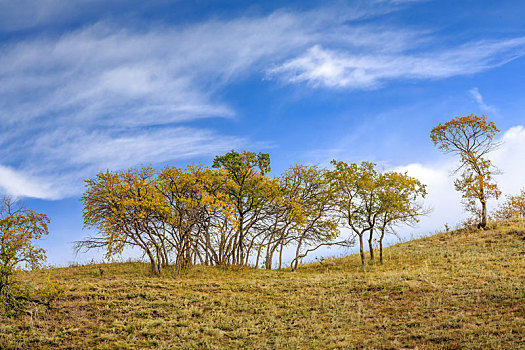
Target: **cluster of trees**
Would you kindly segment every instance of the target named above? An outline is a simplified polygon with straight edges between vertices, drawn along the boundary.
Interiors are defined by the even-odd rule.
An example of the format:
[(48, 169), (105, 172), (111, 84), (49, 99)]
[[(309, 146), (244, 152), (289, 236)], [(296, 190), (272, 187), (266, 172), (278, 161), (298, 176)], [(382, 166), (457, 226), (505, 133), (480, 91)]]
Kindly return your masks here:
[[(115, 172), (105, 171), (86, 181), (87, 189), (83, 197), (85, 226), (97, 228), (98, 235), (77, 242), (77, 249), (106, 248), (107, 258), (120, 253), (128, 246), (138, 246), (149, 259), (154, 273), (159, 274), (164, 266), (174, 264), (180, 273), (187, 265), (198, 263), (208, 265), (262, 265), (270, 270), (277, 254), (280, 268), (284, 247), (295, 247), (295, 255), (291, 263), (292, 270), (297, 268), (300, 259), (320, 247), (329, 245), (350, 246), (358, 240), (362, 265), (366, 264), (364, 249), (367, 240), (370, 259), (374, 259), (374, 243), (379, 241), (379, 261), (383, 262), (383, 239), (387, 233), (394, 233), (395, 225), (416, 223), (419, 217), (428, 213), (421, 203), (426, 194), (425, 185), (403, 173), (379, 171), (373, 163), (350, 164), (333, 160), (331, 169), (300, 165), (293, 166), (277, 177), (269, 176), (270, 162), (268, 154), (233, 151), (215, 159), (212, 167), (190, 165), (185, 170), (169, 166), (159, 171), (148, 167)], [(494, 140), (499, 128), (484, 116), (471, 115), (455, 118), (432, 129), (430, 135), (434, 145), (444, 152), (459, 156), (459, 162), (455, 172), (460, 174), (454, 182), (456, 190), (462, 193), (465, 207), (478, 221), (478, 228), (485, 228), (487, 224), (487, 201), (502, 195), (493, 177), (499, 172), (487, 156), (500, 145)], [(520, 195), (510, 196), (494, 215), (499, 218), (525, 216), (525, 190)], [(346, 228), (351, 234), (341, 240), (341, 228)]]
[(334, 199), (334, 210), (339, 219), (350, 228), (359, 241), (360, 253), (362, 265), (365, 266), (364, 239), (368, 239), (368, 246), (371, 260), (374, 259), (373, 241), (375, 232), (378, 231), (380, 262), (383, 263), (383, 240), (386, 233), (394, 233), (393, 229), (395, 225), (403, 223), (408, 225), (415, 224), (418, 220), (419, 216), (427, 214), (428, 210), (424, 209), (420, 200), (426, 196), (426, 187), (418, 180), (411, 177), (404, 173), (394, 172), (380, 172), (375, 168), (375, 164), (368, 162), (364, 162), (360, 165), (347, 163), (340, 161), (331, 161), (335, 169), (328, 172)]
[[(373, 163), (364, 162), (360, 165), (333, 161), (334, 169), (330, 170), (315, 166), (297, 165), (291, 167), (278, 177), (269, 176), (270, 163), (269, 154), (233, 151), (215, 158), (213, 167), (191, 165), (184, 169), (169, 166), (157, 171), (148, 167), (115, 172), (102, 172), (86, 182), (87, 188), (83, 196), (85, 225), (96, 229), (98, 234), (76, 243), (77, 249), (105, 248), (108, 257), (121, 253), (125, 247), (137, 246), (149, 259), (153, 273), (160, 274), (163, 267), (173, 264), (179, 273), (189, 264), (220, 265), (261, 265), (270, 270), (277, 255), (281, 268), (283, 248), (295, 247), (295, 254), (290, 267), (295, 270), (300, 259), (310, 252), (323, 246), (351, 246), (359, 236), (362, 263), (365, 264), (363, 238), (367, 233), (370, 252), (373, 260), (373, 240), (377, 231), (380, 247), (380, 258), (382, 262), (382, 242), (386, 233), (392, 232), (395, 225), (402, 223), (413, 224), (423, 212), (419, 200), (425, 196), (425, 185), (403, 173), (378, 171)], [(341, 226), (346, 226), (355, 234), (341, 239)]]
[[(333, 160), (331, 169), (302, 165), (292, 166), (279, 176), (271, 177), (269, 154), (233, 151), (215, 158), (212, 167), (191, 165), (184, 169), (169, 166), (159, 170), (148, 167), (102, 172), (86, 182), (86, 190), (83, 196), (85, 226), (97, 229), (97, 235), (76, 243), (77, 249), (105, 248), (108, 257), (119, 254), (127, 247), (138, 247), (149, 259), (154, 273), (159, 274), (164, 266), (174, 264), (180, 272), (189, 264), (222, 265), (261, 265), (270, 270), (277, 255), (281, 268), (283, 248), (295, 246), (295, 255), (291, 263), (292, 270), (306, 254), (323, 246), (352, 246), (358, 239), (362, 264), (365, 265), (365, 241), (367, 241), (370, 258), (374, 260), (374, 241), (379, 242), (379, 260), (383, 261), (382, 246), (385, 235), (394, 232), (395, 225), (416, 223), (419, 216), (427, 213), (420, 201), (426, 194), (425, 186), (407, 174), (379, 171), (374, 163), (349, 164)], [(457, 154), (460, 159), (456, 172), (463, 171), (455, 183), (456, 189), (463, 193), (466, 207), (479, 217), (479, 227), (485, 227), (487, 219), (486, 200), (501, 195), (492, 177), (498, 172), (486, 155), (500, 145), (493, 140), (498, 130), (494, 123), (483, 117), (472, 115), (453, 119), (432, 129), (430, 138), (443, 152)], [(0, 205), (0, 295), (5, 294), (15, 267), (24, 264), (35, 265), (45, 258), (44, 251), (33, 246), (32, 242), (47, 233), (48, 216), (17, 207), (13, 201), (5, 196)], [(522, 217), (525, 213), (525, 191), (518, 195), (508, 197), (497, 213), (497, 217)], [(341, 228), (346, 228), (351, 234), (341, 239)]]
[[(300, 259), (323, 246), (352, 246), (358, 241), (362, 266), (366, 265), (365, 244), (373, 261), (375, 257), (375, 242), (379, 242), (379, 261), (383, 264), (383, 241), (386, 234), (395, 234), (396, 225), (413, 225), (429, 211), (421, 205), (426, 193), (425, 185), (404, 173), (379, 170), (375, 163), (348, 164), (341, 161), (332, 161), (330, 170), (316, 166), (294, 165), (278, 176), (270, 176), (269, 154), (233, 151), (215, 158), (212, 167), (192, 164), (184, 169), (170, 166), (157, 170), (150, 167), (134, 168), (121, 171), (105, 171), (86, 181), (86, 190), (82, 198), (84, 205), (83, 215), (85, 226), (96, 229), (97, 234), (76, 243), (76, 249), (104, 248), (108, 258), (121, 254), (126, 247), (136, 247), (149, 259), (153, 274), (160, 274), (165, 266), (174, 265), (178, 274), (191, 264), (261, 266), (271, 270), (276, 258), (280, 269), (283, 265), (283, 250), (288, 247), (295, 252), (290, 264), (292, 270), (297, 269)], [(461, 173), (454, 183), (456, 190), (462, 192), (465, 206), (479, 221), (478, 228), (487, 225), (487, 201), (501, 194), (493, 178), (498, 172), (487, 155), (500, 145), (494, 139), (498, 130), (494, 123), (481, 116), (470, 115), (453, 119), (432, 129), (430, 136), (435, 145), (444, 152), (460, 156), (455, 173)], [(36, 240), (48, 234), (49, 217), (25, 208), (12, 198), (4, 196), (0, 200), (0, 309), (12, 314), (25, 311), (29, 304), (47, 304), (62, 293), (60, 286), (51, 283), (43, 289), (45, 298), (30, 298), (30, 289), (13, 278), (18, 267), (35, 268), (45, 262), (45, 251), (35, 245)], [(509, 196), (492, 215), (496, 219), (525, 218), (525, 189), (518, 194)]]

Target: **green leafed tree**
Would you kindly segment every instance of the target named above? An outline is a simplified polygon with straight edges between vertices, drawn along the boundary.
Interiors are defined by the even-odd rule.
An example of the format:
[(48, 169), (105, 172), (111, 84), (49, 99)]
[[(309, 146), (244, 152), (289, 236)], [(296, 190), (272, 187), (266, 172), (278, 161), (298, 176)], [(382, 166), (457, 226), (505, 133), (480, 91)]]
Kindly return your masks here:
[(253, 228), (264, 219), (266, 208), (271, 201), (275, 193), (272, 182), (266, 175), (270, 170), (270, 158), (268, 154), (245, 151), (240, 152), (232, 151), (224, 155), (216, 157), (213, 163), (214, 168), (222, 169), (229, 180), (226, 185), (226, 190), (235, 209), (236, 232), (234, 241), (232, 242), (233, 250), (232, 263), (240, 265), (246, 265), (249, 257), (250, 247), (252, 249), (255, 237), (249, 235), (255, 232)]

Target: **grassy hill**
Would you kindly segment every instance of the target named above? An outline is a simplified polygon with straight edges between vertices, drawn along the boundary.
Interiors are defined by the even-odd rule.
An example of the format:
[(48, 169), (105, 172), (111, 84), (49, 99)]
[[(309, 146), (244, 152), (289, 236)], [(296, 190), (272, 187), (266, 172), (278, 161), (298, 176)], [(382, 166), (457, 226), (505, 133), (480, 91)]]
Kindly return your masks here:
[[(512, 349), (525, 348), (525, 221), (508, 221), (499, 223), (484, 231), (453, 231), (388, 247), (385, 251), (385, 265), (370, 265), (362, 272), (358, 255), (301, 266), (298, 272), (230, 269), (195, 267), (180, 279), (172, 276), (154, 277), (148, 275), (148, 265), (140, 263), (121, 263), (81, 266), (56, 269), (51, 272), (51, 280), (57, 280), (69, 287), (65, 296), (55, 304), (57, 310), (46, 310), (16, 319), (0, 318), (0, 348), (218, 348), (393, 348), (449, 348)], [(48, 277), (44, 272), (26, 272), (21, 277), (36, 284)]]

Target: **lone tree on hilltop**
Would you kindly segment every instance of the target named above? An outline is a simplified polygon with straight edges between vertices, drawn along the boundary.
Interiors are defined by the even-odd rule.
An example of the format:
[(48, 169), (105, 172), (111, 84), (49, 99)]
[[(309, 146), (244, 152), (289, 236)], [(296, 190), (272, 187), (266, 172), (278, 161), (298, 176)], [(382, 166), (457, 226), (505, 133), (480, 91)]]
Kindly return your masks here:
[[(499, 145), (494, 139), (495, 134), (500, 131), (493, 122), (488, 121), (484, 115), (480, 117), (473, 115), (462, 117), (457, 117), (446, 123), (440, 124), (432, 129), (430, 136), (434, 144), (445, 153), (451, 153), (459, 156), (460, 160), (456, 172), (463, 171), (459, 178), (454, 181), (456, 190), (463, 193), (464, 203), (467, 210), (478, 216), (480, 220), (478, 227), (485, 228), (487, 221), (487, 212), (486, 203), (489, 198), (497, 198), (501, 193), (493, 179), (493, 175), (497, 174), (497, 169), (493, 166), (491, 161), (487, 158), (487, 154), (496, 149)], [(481, 212), (476, 208), (476, 200), (481, 203)]]

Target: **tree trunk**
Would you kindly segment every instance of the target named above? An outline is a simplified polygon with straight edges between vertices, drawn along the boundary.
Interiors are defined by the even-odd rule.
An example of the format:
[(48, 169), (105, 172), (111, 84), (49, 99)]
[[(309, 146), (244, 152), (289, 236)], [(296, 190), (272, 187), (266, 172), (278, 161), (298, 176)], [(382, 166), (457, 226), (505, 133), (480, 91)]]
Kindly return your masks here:
[(163, 267), (167, 267), (169, 263), (167, 250), (164, 244), (165, 243), (162, 243), (161, 258), (162, 265)]
[(160, 275), (161, 271), (160, 265), (158, 264), (157, 263), (154, 258), (150, 257), (150, 261), (152, 273), (155, 275)]
[(258, 248), (257, 252), (257, 256), (256, 259), (255, 268), (259, 268), (259, 263), (261, 252), (263, 245), (261, 244), (262, 245)]
[(300, 250), (302, 243), (303, 239), (302, 236), (298, 243), (295, 256), (294, 263), (291, 270), (294, 271), (296, 270), (298, 266), (298, 262)]
[(198, 250), (194, 250), (193, 255), (193, 265), (197, 265), (197, 257), (198, 259), (198, 256), (202, 263), (202, 258), (200, 258), (200, 254), (199, 254)]
[(486, 228), (487, 222), (487, 217), (486, 200), (482, 198), (481, 203), (482, 207), (482, 211), (481, 216), (482, 214), (481, 222), (479, 226), (484, 229)]
[(381, 228), (381, 235), (379, 240), (380, 258), (380, 264), (383, 264), (383, 241), (385, 234), (386, 226)]
[(243, 230), (244, 230), (243, 224), (244, 218), (241, 214), (239, 224), (239, 232), (237, 246), (238, 249), (237, 254), (237, 265), (241, 265), (244, 259), (243, 248), (244, 234)]
[(158, 251), (157, 250), (155, 254), (157, 258), (156, 260), (152, 253), (152, 257), (151, 255), (152, 265), (152, 269), (154, 274), (159, 275), (161, 274), (162, 266), (160, 258), (160, 255)]
[(204, 264), (207, 266), (211, 265), (210, 264), (210, 253), (209, 253), (211, 245), (210, 242), (210, 240), (209, 231), (207, 227), (205, 234), (205, 242), (206, 246), (205, 253), (205, 259)]
[(280, 245), (279, 261), (279, 269), (283, 268), (282, 267), (282, 256), (283, 244)]
[(487, 222), (487, 221), (486, 198), (484, 188), (484, 179), (482, 175), (481, 174), (479, 175), (480, 179), (480, 196), (479, 198), (481, 203), (482, 209), (481, 217), (481, 221), (478, 225), (478, 229), (481, 228), (485, 229)]
[(156, 272), (157, 275), (160, 275), (161, 270), (162, 266), (161, 253), (160, 249), (157, 245), (155, 252), (156, 259), (154, 258), (157, 271)]
[(273, 245), (274, 246), (268, 245), (268, 247), (265, 262), (265, 269), (271, 270), (272, 269), (273, 255), (278, 245), (277, 244)]
[(373, 229), (371, 229), (368, 241), (369, 246), (370, 258), (373, 262), (374, 258), (373, 241)]
[(362, 265), (363, 269), (365, 266), (365, 261), (364, 246), (363, 237), (363, 233), (362, 233), (358, 235), (359, 237), (360, 249), (360, 253)]
[(383, 264), (383, 247), (382, 240), (381, 238), (379, 242), (380, 256), (380, 264)]
[(269, 253), (268, 253), (265, 258), (265, 269), (270, 270), (272, 269), (272, 261), (273, 255), (272, 255)]

